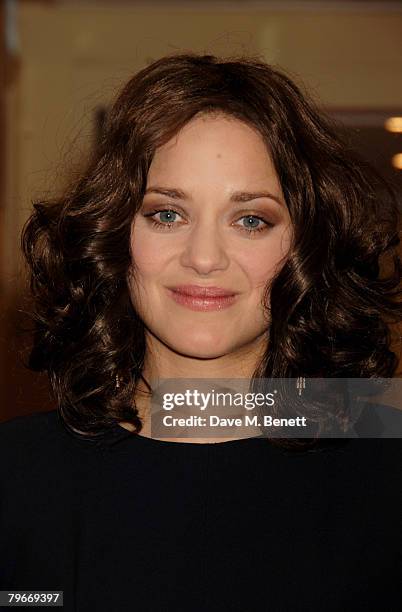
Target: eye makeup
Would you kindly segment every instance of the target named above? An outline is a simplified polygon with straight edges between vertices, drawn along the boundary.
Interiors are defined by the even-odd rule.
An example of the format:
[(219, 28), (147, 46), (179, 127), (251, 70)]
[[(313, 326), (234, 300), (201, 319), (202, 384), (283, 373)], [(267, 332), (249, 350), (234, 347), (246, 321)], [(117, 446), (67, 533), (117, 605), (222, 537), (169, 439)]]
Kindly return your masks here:
[[(177, 215), (182, 216), (178, 211), (171, 207), (167, 208), (155, 208), (146, 213), (143, 213), (143, 217), (147, 219), (151, 224), (151, 226), (162, 231), (166, 230), (172, 230), (173, 226), (179, 224), (174, 222)], [(274, 223), (270, 222), (260, 214), (257, 214), (252, 212), (248, 212), (240, 216), (237, 220), (238, 221), (245, 219), (259, 223), (258, 227), (245, 227), (232, 222), (232, 226), (236, 228), (238, 231), (245, 232), (250, 235), (256, 233), (264, 232), (273, 227)], [(174, 218), (165, 222), (152, 218), (158, 215), (163, 215), (165, 214), (169, 215)]]

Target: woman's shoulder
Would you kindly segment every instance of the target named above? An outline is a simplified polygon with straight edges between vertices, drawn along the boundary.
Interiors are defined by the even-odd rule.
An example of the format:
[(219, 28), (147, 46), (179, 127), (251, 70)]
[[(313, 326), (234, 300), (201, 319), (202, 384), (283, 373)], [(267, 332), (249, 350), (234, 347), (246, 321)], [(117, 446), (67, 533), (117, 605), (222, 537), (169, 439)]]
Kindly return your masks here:
[(14, 474), (23, 472), (27, 473), (32, 469), (54, 462), (61, 461), (65, 447), (63, 443), (65, 437), (62, 432), (62, 428), (59, 421), (58, 411), (54, 409), (46, 412), (34, 412), (21, 416), (14, 417), (0, 424), (0, 474), (6, 474), (10, 477)]
[(13, 446), (27, 443), (38, 440), (38, 436), (41, 437), (45, 435), (55, 428), (58, 417), (58, 410), (54, 409), (49, 411), (32, 412), (27, 414), (16, 416), (0, 423), (0, 448), (4, 448), (8, 446)]
[(9, 449), (15, 449), (21, 446), (25, 447), (32, 444), (35, 445), (43, 441), (43, 437), (50, 433), (50, 429), (54, 429), (58, 416), (57, 409), (44, 412), (34, 412), (20, 416), (16, 416), (10, 419), (0, 423), (0, 452)]
[(51, 409), (53, 410), (43, 411), (29, 412), (23, 415), (15, 416), (7, 420), (0, 422), (0, 432), (6, 431), (10, 433), (17, 430), (23, 431), (24, 430), (30, 431), (32, 427), (39, 428), (43, 427), (47, 423), (57, 418), (58, 414), (56, 409)]

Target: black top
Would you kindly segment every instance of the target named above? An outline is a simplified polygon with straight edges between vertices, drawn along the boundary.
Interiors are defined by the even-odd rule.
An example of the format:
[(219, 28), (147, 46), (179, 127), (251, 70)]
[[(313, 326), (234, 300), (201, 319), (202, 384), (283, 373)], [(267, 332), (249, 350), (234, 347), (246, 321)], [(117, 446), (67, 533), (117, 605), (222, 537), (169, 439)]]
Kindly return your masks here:
[(207, 444), (166, 442), (134, 435), (116, 424), (102, 446), (74, 438), (64, 427), (56, 411), (16, 418), (0, 425), (0, 590), (64, 590), (64, 611), (94, 612), (227, 611), (250, 612), (255, 610), (323, 612), (400, 611), (402, 598), (402, 477), (402, 439), (350, 439), (319, 452), (285, 452), (261, 437)]

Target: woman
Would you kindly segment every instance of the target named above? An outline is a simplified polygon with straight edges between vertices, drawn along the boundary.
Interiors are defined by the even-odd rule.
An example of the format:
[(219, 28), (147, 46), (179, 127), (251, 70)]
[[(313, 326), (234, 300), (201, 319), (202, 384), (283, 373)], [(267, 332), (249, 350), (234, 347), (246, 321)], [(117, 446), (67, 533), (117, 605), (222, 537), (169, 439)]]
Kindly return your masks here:
[[(23, 249), (29, 265), (35, 305), (35, 336), (29, 366), (49, 373), (58, 409), (1, 424), (0, 588), (9, 590), (63, 590), (65, 610), (346, 610), (399, 610), (401, 598), (401, 445), (399, 439), (281, 440), (232, 430), (189, 439), (180, 424), (173, 434), (152, 436), (152, 383), (173, 379), (263, 379), (300, 377), (361, 378), (393, 377), (398, 361), (390, 346), (390, 322), (401, 320), (399, 296), (400, 264), (397, 254), (397, 207), (390, 192), (378, 197), (379, 180), (351, 156), (328, 122), (287, 75), (257, 59), (180, 54), (162, 58), (136, 74), (121, 91), (108, 116), (101, 145), (81, 177), (62, 198), (37, 205), (23, 233)], [(393, 265), (380, 275), (380, 257), (394, 254)]]

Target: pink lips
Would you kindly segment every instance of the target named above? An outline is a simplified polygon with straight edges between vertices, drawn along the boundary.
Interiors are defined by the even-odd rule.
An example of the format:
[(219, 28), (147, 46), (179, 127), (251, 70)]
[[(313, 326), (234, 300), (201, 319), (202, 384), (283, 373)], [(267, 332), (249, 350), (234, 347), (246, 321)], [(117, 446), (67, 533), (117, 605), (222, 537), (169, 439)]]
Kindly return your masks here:
[(193, 310), (200, 311), (220, 310), (229, 307), (235, 302), (237, 292), (213, 286), (184, 285), (168, 288), (169, 294), (175, 302)]

